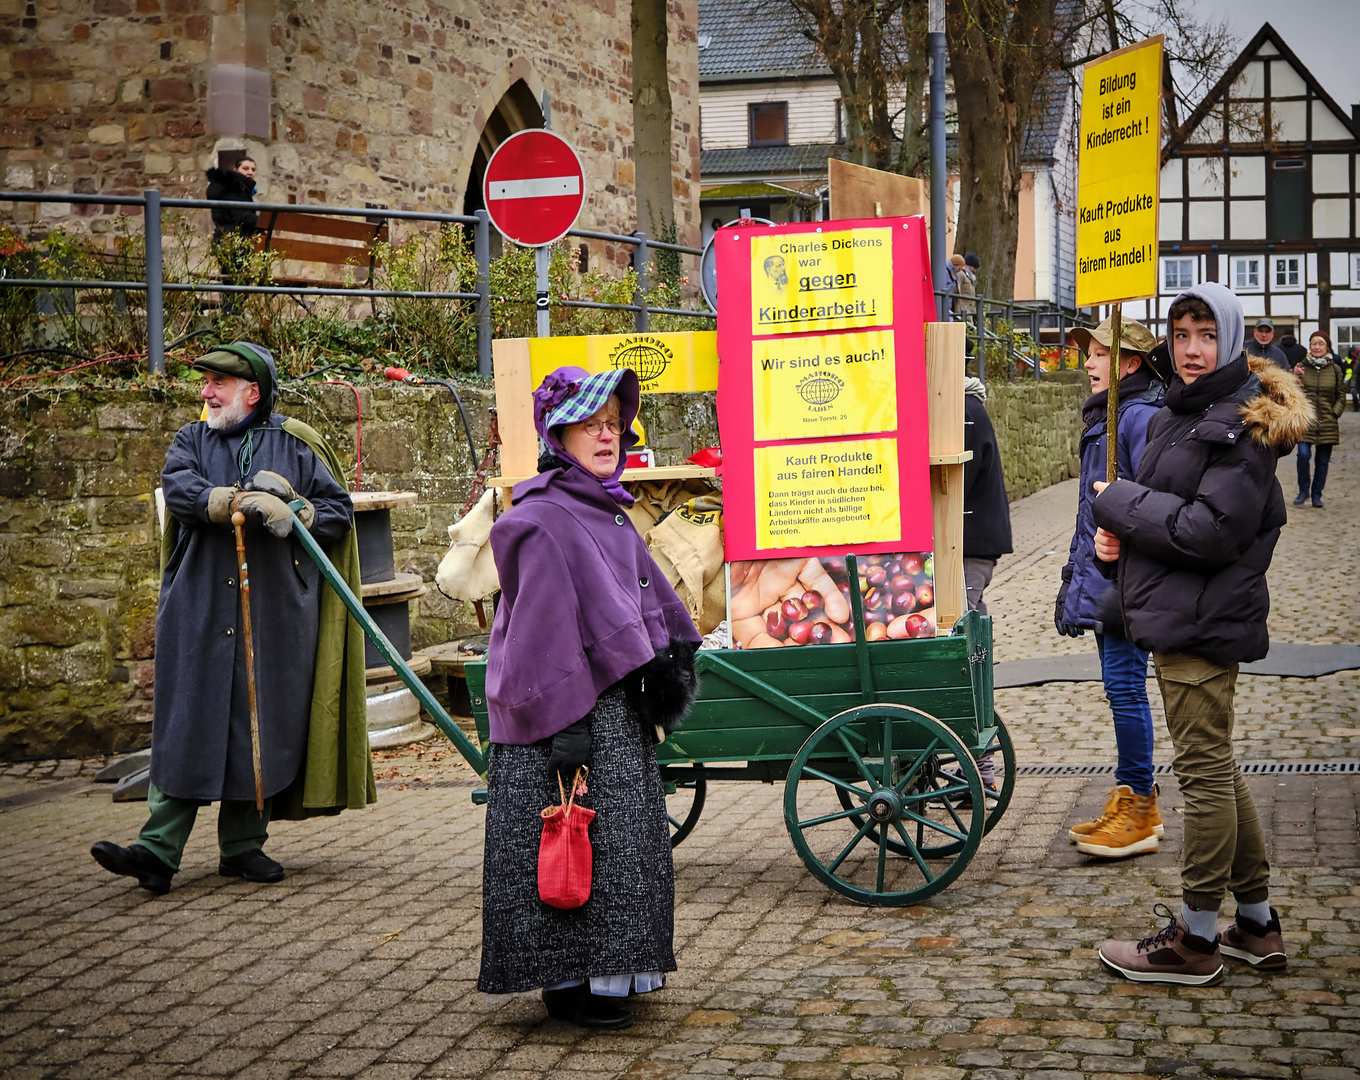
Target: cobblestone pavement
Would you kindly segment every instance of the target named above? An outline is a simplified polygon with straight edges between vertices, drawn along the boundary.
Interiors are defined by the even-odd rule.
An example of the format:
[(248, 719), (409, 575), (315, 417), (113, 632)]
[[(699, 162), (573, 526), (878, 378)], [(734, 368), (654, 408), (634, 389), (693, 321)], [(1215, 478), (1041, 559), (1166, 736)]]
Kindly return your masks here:
[[(1360, 775), (1255, 775), (1249, 780), (1272, 838), (1272, 902), (1282, 913), (1290, 968), (1262, 974), (1232, 962), (1222, 985), (1200, 989), (1134, 985), (1108, 976), (1094, 957), (1101, 939), (1149, 933), (1152, 903), (1177, 899), (1180, 796), (1171, 777), (1162, 784), (1167, 837), (1156, 854), (1111, 864), (1086, 861), (1065, 840), (1066, 828), (1098, 811), (1107, 778), (1021, 776), (1012, 806), (956, 883), (922, 904), (900, 909), (865, 909), (825, 889), (799, 863), (782, 824), (779, 785), (713, 784), (700, 827), (677, 850), (677, 971), (664, 991), (636, 1002), (637, 1023), (620, 1034), (589, 1034), (546, 1019), (534, 995), (495, 999), (477, 993), (482, 811), (470, 803), (473, 775), (447, 749), (430, 745), (380, 755), (378, 806), (334, 819), (277, 825), (268, 849), (290, 869), (284, 883), (261, 887), (217, 877), (211, 818), (192, 838), (174, 890), (158, 899), (100, 871), (87, 854), (94, 839), (130, 840), (143, 819), (143, 804), (114, 804), (91, 778), (103, 761), (29, 763), (0, 770), (0, 1077), (38, 1077), (627, 1077), (639, 1080), (714, 1077), (1110, 1080), (1139, 1076), (1360, 1078)], [(1293, 509), (1271, 572), (1274, 635), (1294, 642), (1352, 640), (1359, 602), (1352, 582), (1360, 521), (1360, 422), (1348, 413), (1322, 511)], [(1017, 553), (1000, 564), (989, 595), (1001, 660), (1094, 648), (1054, 633), (1049, 614), (1075, 496), (1071, 483), (1037, 494), (1014, 507)], [(1241, 679), (1241, 759), (1356, 759), (1356, 672), (1313, 681), (1248, 676)], [(1054, 684), (999, 693), (1022, 764), (1113, 762), (1113, 742), (1098, 684)], [(1280, 472), (1292, 492), (1292, 460)]]

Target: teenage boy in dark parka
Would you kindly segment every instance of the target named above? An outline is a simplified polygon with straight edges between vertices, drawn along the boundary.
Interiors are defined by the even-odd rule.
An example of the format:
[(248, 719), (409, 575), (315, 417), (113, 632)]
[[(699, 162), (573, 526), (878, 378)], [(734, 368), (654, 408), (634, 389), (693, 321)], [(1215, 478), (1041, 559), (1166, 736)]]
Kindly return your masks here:
[[(1257, 812), (1232, 754), (1233, 699), (1239, 664), (1262, 658), (1268, 653), (1266, 573), (1287, 512), (1276, 474), (1277, 463), (1307, 431), (1313, 414), (1295, 379), (1266, 360), (1249, 359), (1242, 349), (1244, 323), (1240, 301), (1224, 286), (1208, 282), (1176, 297), (1167, 316), (1176, 370), (1162, 410), (1150, 423), (1146, 450), (1134, 481), (1095, 484), (1096, 557), (1117, 566), (1117, 585), (1129, 638), (1152, 653), (1174, 748), (1173, 765), (1185, 802), (1181, 909), (1160, 932), (1136, 942), (1106, 941), (1099, 951), (1105, 966), (1136, 981), (1205, 985), (1222, 980), (1221, 952), (1260, 968), (1283, 968), (1286, 962), (1277, 914), (1268, 904), (1269, 868)], [(1238, 902), (1235, 922), (1217, 923), (1218, 908), (1229, 890)]]

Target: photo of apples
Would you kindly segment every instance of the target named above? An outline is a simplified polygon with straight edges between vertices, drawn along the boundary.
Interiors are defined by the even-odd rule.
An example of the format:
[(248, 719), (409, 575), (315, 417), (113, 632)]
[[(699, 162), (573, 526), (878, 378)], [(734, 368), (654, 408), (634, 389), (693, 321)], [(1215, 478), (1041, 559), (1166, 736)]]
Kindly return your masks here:
[[(849, 579), (844, 555), (733, 562), (729, 564), (729, 610), (734, 648), (767, 648), (853, 642), (854, 638)], [(868, 641), (934, 637), (936, 625), (932, 552), (912, 552), (858, 556), (859, 586)]]

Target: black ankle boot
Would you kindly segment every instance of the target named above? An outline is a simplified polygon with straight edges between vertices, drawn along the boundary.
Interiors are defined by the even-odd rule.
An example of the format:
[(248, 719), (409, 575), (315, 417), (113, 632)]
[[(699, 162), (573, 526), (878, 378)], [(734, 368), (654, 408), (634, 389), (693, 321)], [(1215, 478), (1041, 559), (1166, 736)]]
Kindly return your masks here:
[(592, 994), (584, 984), (563, 989), (542, 991), (542, 999), (550, 1017), (586, 1028), (619, 1029), (629, 1026), (633, 1021), (633, 1015), (616, 1005), (613, 999)]

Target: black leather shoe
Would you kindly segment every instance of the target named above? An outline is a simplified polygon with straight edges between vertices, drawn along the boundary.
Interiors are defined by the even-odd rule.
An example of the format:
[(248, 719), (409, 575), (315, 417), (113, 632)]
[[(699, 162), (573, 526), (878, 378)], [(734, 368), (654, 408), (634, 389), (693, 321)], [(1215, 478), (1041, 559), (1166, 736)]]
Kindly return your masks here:
[(284, 869), (281, 864), (265, 855), (260, 847), (235, 856), (220, 858), (218, 872), (221, 876), (240, 877), (250, 882), (261, 883), (273, 883), (282, 880), (284, 876)]
[(546, 1008), (552, 1018), (587, 1028), (620, 1029), (631, 1025), (634, 1019), (632, 1014), (614, 1004), (614, 999), (592, 994), (583, 984), (578, 986), (555, 990), (543, 990), (542, 997)]
[(99, 841), (92, 846), (91, 854), (101, 867), (115, 874), (137, 878), (139, 886), (157, 895), (162, 895), (170, 891), (172, 879), (176, 871), (139, 843), (124, 847), (106, 841)]
[(622, 1029), (632, 1024), (634, 1018), (633, 1014), (623, 1009), (616, 1004), (617, 999), (586, 992), (582, 997), (581, 1010), (576, 1023), (584, 1027), (606, 1029)]
[(1304, 492), (1298, 495), (1293, 501), (1293, 505), (1303, 505), (1308, 499), (1308, 493)]

